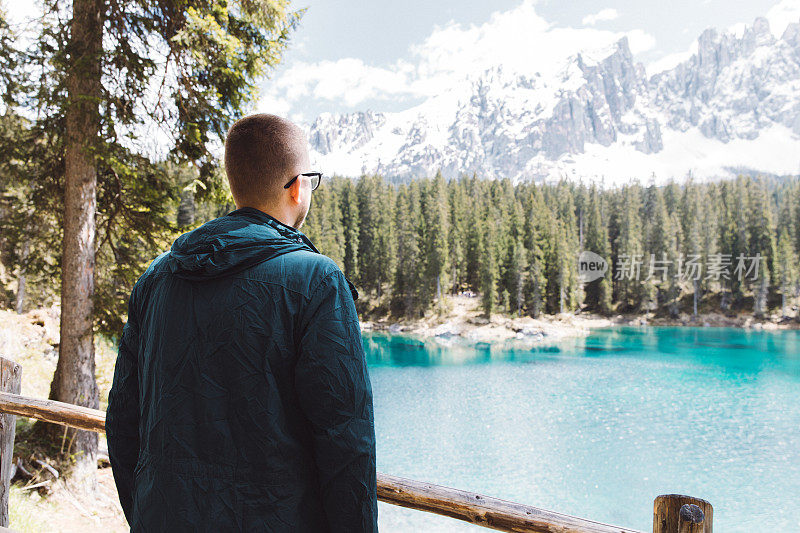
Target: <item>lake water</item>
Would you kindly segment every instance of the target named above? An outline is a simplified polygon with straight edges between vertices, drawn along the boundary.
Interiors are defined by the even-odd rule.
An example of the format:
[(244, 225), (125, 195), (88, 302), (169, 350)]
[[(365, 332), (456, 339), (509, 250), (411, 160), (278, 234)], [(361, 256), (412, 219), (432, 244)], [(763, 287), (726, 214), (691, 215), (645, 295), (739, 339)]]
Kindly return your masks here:
[[(714, 529), (721, 532), (800, 531), (800, 331), (762, 332), (723, 328), (619, 328), (595, 330), (590, 336), (532, 348), (504, 345), (441, 345), (404, 336), (365, 332), (364, 337), (373, 388), (379, 471), (395, 475), (464, 489), (612, 524), (651, 532), (653, 500), (658, 494), (679, 493), (707, 499), (714, 507)], [(451, 519), (379, 503), (381, 532), (490, 531)]]

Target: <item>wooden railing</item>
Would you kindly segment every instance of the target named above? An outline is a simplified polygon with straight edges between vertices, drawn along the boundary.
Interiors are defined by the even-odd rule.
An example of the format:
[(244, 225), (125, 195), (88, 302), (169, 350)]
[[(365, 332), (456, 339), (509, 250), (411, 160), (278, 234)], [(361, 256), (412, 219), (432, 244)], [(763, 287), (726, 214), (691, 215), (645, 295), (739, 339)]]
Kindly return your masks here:
[[(378, 473), (377, 478), (377, 496), (380, 501), (400, 506), (450, 517), (481, 526), (507, 532), (582, 533), (642, 533), (637, 531), (452, 488)], [(105, 415), (103, 411), (51, 400), (20, 396), (21, 368), (15, 362), (0, 358), (0, 464), (0, 465), (0, 527), (8, 527), (8, 498), (14, 435), (15, 416), (22, 416), (101, 433), (105, 433)], [(654, 503), (653, 533), (712, 533), (712, 506), (706, 500), (675, 494), (657, 496)]]

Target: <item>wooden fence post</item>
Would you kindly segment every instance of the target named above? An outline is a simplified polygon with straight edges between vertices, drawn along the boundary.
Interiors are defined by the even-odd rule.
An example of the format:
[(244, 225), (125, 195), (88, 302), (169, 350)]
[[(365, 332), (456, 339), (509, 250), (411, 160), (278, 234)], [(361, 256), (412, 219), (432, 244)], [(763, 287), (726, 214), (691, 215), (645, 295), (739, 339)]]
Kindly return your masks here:
[(713, 506), (705, 500), (688, 496), (676, 494), (659, 495), (654, 502), (653, 533), (712, 533), (713, 517)]
[[(13, 457), (16, 417), (15, 415), (0, 413), (0, 527), (9, 527), (9, 503), (10, 479)], [(21, 366), (11, 360), (0, 357), (0, 390), (20, 395), (21, 387)]]

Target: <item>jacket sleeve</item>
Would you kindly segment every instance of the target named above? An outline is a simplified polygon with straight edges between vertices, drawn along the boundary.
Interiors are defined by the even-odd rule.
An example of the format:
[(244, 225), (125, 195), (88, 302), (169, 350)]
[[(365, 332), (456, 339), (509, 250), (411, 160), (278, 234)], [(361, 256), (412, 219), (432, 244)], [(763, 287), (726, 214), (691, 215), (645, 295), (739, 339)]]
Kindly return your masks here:
[(377, 532), (376, 461), (372, 393), (357, 313), (349, 285), (341, 270), (337, 269), (322, 280), (312, 294), (301, 325), (302, 331), (295, 373), (295, 386), (301, 407), (310, 422), (322, 499), (331, 532)]
[(136, 315), (135, 286), (129, 299), (128, 320), (124, 326), (117, 357), (112, 385), (109, 394), (106, 415), (106, 435), (110, 462), (121, 505), (128, 523), (132, 523), (134, 472), (138, 460), (139, 448), (139, 390), (138, 367), (138, 319)]

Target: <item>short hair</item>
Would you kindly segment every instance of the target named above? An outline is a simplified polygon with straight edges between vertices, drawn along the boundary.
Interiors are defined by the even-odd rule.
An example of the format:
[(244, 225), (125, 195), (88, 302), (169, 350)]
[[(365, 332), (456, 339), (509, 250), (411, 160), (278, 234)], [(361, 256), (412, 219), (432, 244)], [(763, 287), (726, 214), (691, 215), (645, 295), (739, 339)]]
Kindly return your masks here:
[(224, 164), (233, 197), (240, 204), (259, 205), (277, 198), (282, 190), (287, 173), (303, 159), (306, 140), (303, 129), (286, 119), (275, 115), (263, 113), (250, 115), (237, 120), (229, 130), (225, 142)]

